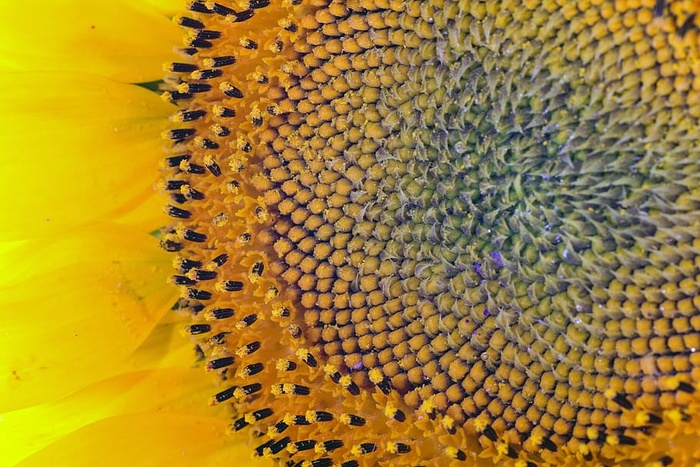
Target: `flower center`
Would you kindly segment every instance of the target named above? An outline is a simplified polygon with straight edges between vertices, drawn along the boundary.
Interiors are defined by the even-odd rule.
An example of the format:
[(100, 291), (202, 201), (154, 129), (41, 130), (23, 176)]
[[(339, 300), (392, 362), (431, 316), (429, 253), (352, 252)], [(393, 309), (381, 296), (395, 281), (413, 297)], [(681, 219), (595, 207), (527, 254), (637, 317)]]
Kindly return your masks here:
[(174, 141), (163, 186), (174, 197), (167, 213), (181, 220), (163, 239), (164, 248), (180, 252), (173, 282), (183, 288), (183, 305), (193, 313), (192, 335), (225, 388), (214, 397), (215, 403), (232, 402), (235, 432), (253, 424), (267, 438), (254, 450), (261, 456), (350, 466), (360, 461), (416, 464), (479, 456), (520, 462), (559, 462), (569, 456), (585, 460), (632, 460), (638, 451), (666, 463), (665, 453), (682, 455), (686, 443), (655, 446), (648, 435), (689, 421), (698, 398), (700, 327), (698, 209), (700, 77), (696, 8), (681, 2), (605, 3), (582, 7), (544, 2), (400, 2), (386, 1), (275, 3), (259, 0), (241, 6), (192, 1), (192, 16), (177, 18), (187, 30), (186, 61), (170, 65), (168, 99), (182, 104), (168, 137)]

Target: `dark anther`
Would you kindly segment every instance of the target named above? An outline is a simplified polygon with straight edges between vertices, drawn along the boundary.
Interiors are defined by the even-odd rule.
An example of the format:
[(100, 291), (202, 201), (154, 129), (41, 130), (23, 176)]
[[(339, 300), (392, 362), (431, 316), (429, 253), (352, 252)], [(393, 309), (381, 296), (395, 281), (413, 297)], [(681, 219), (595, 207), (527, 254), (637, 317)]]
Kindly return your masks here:
[(288, 436), (283, 438), (269, 446), (270, 450), (273, 455), (278, 453), (288, 445), (291, 440), (292, 439)]
[(291, 337), (295, 339), (299, 339), (302, 335), (302, 331), (300, 327), (294, 323), (291, 323), (287, 328), (289, 332)]
[(410, 446), (404, 443), (398, 442), (396, 444), (396, 452), (402, 454), (410, 452), (411, 450)]
[(295, 443), (295, 448), (296, 446), (297, 451), (303, 451), (313, 449), (317, 443), (315, 440), (311, 439), (305, 439), (307, 440), (302, 440)]
[(691, 394), (695, 392), (695, 388), (690, 384), (686, 382), (680, 382), (678, 388), (681, 391)]
[(165, 189), (169, 191), (179, 190), (180, 188), (188, 183), (186, 180), (170, 180), (166, 182)]
[(619, 440), (620, 444), (624, 445), (628, 445), (632, 446), (637, 444), (637, 441), (633, 438), (624, 435), (620, 435), (622, 436), (619, 436)]
[(166, 251), (171, 252), (176, 252), (181, 250), (185, 247), (182, 244), (171, 240), (161, 240), (160, 245), (161, 248)]
[(665, 0), (656, 0), (656, 1), (653, 8), (653, 15), (654, 17), (658, 17), (662, 16), (664, 8), (665, 8)]
[(228, 260), (229, 259), (228, 254), (224, 253), (219, 255), (212, 259), (212, 262), (218, 266), (219, 267), (223, 266)]
[(363, 418), (357, 415), (351, 414), (347, 414), (348, 420), (348, 424), (352, 426), (363, 426), (366, 424), (366, 420)]
[(212, 295), (212, 293), (207, 291), (197, 289), (193, 289), (191, 288), (187, 290), (188, 294), (187, 295), (190, 299), (197, 300), (207, 300), (211, 299)]
[(296, 24), (290, 21), (291, 22), (288, 22), (282, 27), (286, 30), (293, 33), (297, 31), (298, 29)]
[(378, 383), (377, 386), (385, 395), (388, 395), (391, 391), (391, 387), (390, 383), (388, 379), (384, 379)]
[(195, 278), (199, 281), (211, 280), (217, 277), (218, 273), (215, 271), (203, 270), (199, 269), (195, 271)]
[(198, 1), (193, 1), (189, 4), (188, 9), (191, 11), (202, 13), (212, 13), (212, 11), (207, 8), (205, 4), (203, 2), (196, 0)]
[(187, 17), (181, 17), (178, 19), (178, 23), (180, 26), (195, 29), (202, 29), (205, 27), (203, 23), (194, 19)]
[(237, 98), (243, 98), (244, 96), (241, 90), (235, 86), (229, 84), (226, 86), (221, 90), (223, 90), (224, 94), (230, 97)]
[(243, 368), (242, 372), (248, 376), (252, 376), (259, 373), (264, 369), (264, 365), (263, 364), (258, 362), (259, 363), (250, 364)]
[(323, 411), (316, 411), (315, 413), (315, 417), (318, 422), (325, 422), (332, 421), (334, 417), (331, 413)]
[(202, 110), (196, 110), (188, 111), (182, 110), (184, 111), (180, 111), (175, 115), (174, 120), (177, 121), (187, 122), (196, 120), (201, 118), (206, 115), (206, 111)]
[(228, 108), (222, 107), (220, 107), (215, 110), (215, 114), (219, 117), (224, 118), (228, 118), (235, 117), (236, 113), (235, 110)]
[(186, 202), (188, 200), (187, 199), (183, 194), (179, 193), (171, 193), (170, 195), (172, 200), (176, 203), (178, 204), (182, 204)]
[(206, 171), (205, 167), (195, 164), (188, 164), (184, 169), (185, 173), (196, 174), (204, 174)]
[(195, 189), (190, 186), (188, 186), (186, 190), (186, 196), (191, 199), (198, 200), (203, 200), (206, 196), (201, 192)]
[(321, 443), (327, 452), (343, 447), (344, 444), (342, 440), (336, 439), (332, 439), (334, 440), (328, 440)]
[(486, 426), (483, 430), (483, 434), (489, 439), (492, 441), (496, 441), (498, 438), (496, 433), (492, 427), (490, 426)]
[(237, 13), (232, 9), (217, 3), (214, 3), (212, 10), (214, 12), (220, 15), (225, 16)]
[(542, 447), (550, 451), (555, 452), (557, 451), (557, 446), (551, 439), (547, 437), (543, 437), (542, 440)]
[(512, 446), (508, 446), (508, 449), (507, 456), (511, 458), (515, 459), (518, 457), (518, 453), (517, 452)]
[(207, 49), (212, 47), (213, 43), (209, 41), (202, 39), (193, 38), (188, 41), (188, 45), (195, 48), (200, 49)]
[(182, 272), (186, 272), (194, 268), (196, 268), (201, 267), (202, 263), (199, 261), (187, 259), (183, 258), (179, 260), (179, 270)]
[(232, 398), (236, 389), (238, 388), (237, 386), (233, 386), (231, 387), (218, 393), (214, 396), (216, 403), (220, 403)]
[(258, 341), (254, 341), (242, 347), (239, 351), (243, 352), (247, 355), (249, 355), (260, 349), (261, 345), (262, 344)]
[(460, 461), (465, 461), (467, 457), (465, 453), (461, 450), (457, 449), (454, 454), (456, 459)]
[(252, 146), (250, 142), (249, 141), (245, 141), (245, 142), (240, 148), (242, 151), (247, 153), (251, 151), (252, 150)]
[(667, 466), (672, 464), (673, 462), (673, 458), (670, 456), (664, 456), (658, 460), (663, 466)]
[(212, 127), (212, 131), (216, 136), (220, 137), (224, 137), (229, 135), (231, 130), (227, 127), (219, 125), (213, 125)]
[(206, 138), (202, 138), (201, 141), (200, 146), (204, 149), (218, 149), (219, 147), (218, 143), (215, 142)]
[(245, 418), (246, 417), (242, 417), (238, 419), (233, 423), (233, 428), (235, 431), (239, 431), (245, 427), (249, 425)]
[(291, 393), (297, 395), (309, 395), (310, 393), (310, 388), (305, 386), (301, 385), (294, 384), (292, 388)]
[(212, 63), (209, 65), (214, 68), (222, 67), (234, 64), (236, 61), (236, 56), (221, 56), (219, 57), (214, 57), (209, 59)]
[(359, 446), (362, 454), (367, 454), (371, 453), (375, 451), (377, 447), (375, 443), (363, 443)]
[(241, 325), (245, 327), (246, 327), (250, 326), (256, 322), (258, 318), (257, 314), (253, 313), (246, 316), (240, 320)]
[(255, 383), (248, 385), (244, 386), (241, 388), (243, 391), (245, 395), (250, 395), (260, 391), (262, 389), (262, 385), (259, 383)]
[(180, 48), (179, 51), (184, 54), (192, 56), (196, 54), (199, 51), (195, 48), (191, 47), (186, 47), (188, 48)]
[(337, 384), (339, 383), (342, 376), (338, 371), (333, 371), (332, 373), (328, 373), (329, 378), (335, 383)]
[(626, 398), (624, 394), (618, 392), (612, 400), (625, 409), (630, 410), (633, 408), (633, 404)]
[(193, 285), (197, 282), (185, 276), (178, 275), (174, 275), (173, 277), (172, 275), (172, 280), (175, 285), (187, 285), (185, 286)]
[(231, 281), (225, 281), (223, 284), (223, 288), (227, 291), (232, 292), (241, 291), (243, 288), (243, 282), (230, 280)]
[(260, 116), (254, 116), (252, 117), (251, 118), (251, 122), (254, 127), (259, 127), (262, 125), (263, 121), (262, 117)]
[(210, 370), (214, 370), (226, 367), (231, 365), (235, 362), (233, 357), (222, 357), (208, 362), (207, 367)]
[(270, 0), (250, 0), (249, 4), (249, 8), (254, 9), (259, 9), (270, 5)]
[(585, 460), (590, 462), (593, 458), (593, 456), (591, 452), (589, 451), (590, 452), (585, 452), (583, 455), (583, 457)]
[[(535, 462), (527, 461), (526, 463), (526, 467), (537, 467), (537, 464), (533, 463)], [(584, 458), (586, 457), (585, 455)], [(589, 460), (591, 459), (586, 459)]]
[(252, 414), (255, 419), (255, 421), (259, 421), (263, 419), (267, 418), (273, 414), (273, 410), (270, 408), (265, 408), (252, 412)]
[[(360, 394), (360, 389), (355, 382), (351, 380), (348, 384), (344, 385), (345, 388), (351, 395), (356, 396)], [(405, 415), (403, 415), (403, 412), (399, 411), (398, 410), (397, 415), (398, 416), (399, 412), (403, 417), (405, 420)], [(400, 420), (397, 418), (398, 421), (402, 421), (404, 420)]]
[(226, 336), (231, 333), (229, 332), (225, 331), (217, 334), (213, 336), (209, 339), (212, 345), (221, 345), (225, 343), (226, 341)]
[(221, 32), (212, 30), (198, 30), (195, 37), (198, 39), (207, 39), (207, 40), (220, 38), (221, 36)]
[(679, 36), (685, 36), (685, 35), (693, 26), (695, 21), (696, 15), (695, 13), (691, 13), (686, 19), (677, 31), (676, 34)]
[(196, 134), (196, 130), (191, 128), (183, 128), (181, 129), (173, 129), (168, 132), (168, 138), (174, 140), (183, 140), (187, 138), (191, 137)]
[(230, 18), (234, 17), (233, 18), (233, 22), (242, 22), (247, 20), (253, 17), (255, 13), (253, 9), (249, 9), (227, 16)]
[(169, 157), (165, 159), (166, 163), (169, 167), (179, 167), (180, 164), (184, 161), (189, 161), (192, 155), (186, 154), (182, 155)]
[(191, 83), (187, 84), (188, 93), (201, 93), (210, 91), (212, 87), (210, 84), (206, 83)]
[(192, 79), (205, 80), (211, 79), (219, 77), (223, 74), (223, 71), (219, 69), (206, 69), (204, 70), (200, 70), (192, 73), (190, 76)]
[(232, 308), (216, 308), (218, 309), (214, 309), (209, 312), (213, 318), (218, 320), (230, 318), (234, 316), (235, 312)]
[(279, 421), (273, 426), (275, 431), (278, 433), (282, 433), (290, 426), (287, 424), (283, 421)]
[(193, 315), (198, 315), (205, 307), (205, 305), (197, 303), (191, 303), (187, 305), (187, 307)]
[(253, 40), (248, 38), (245, 38), (241, 40), (241, 45), (246, 49), (250, 50), (254, 50), (258, 48), (258, 44), (254, 41)]
[(194, 324), (189, 326), (188, 330), (189, 330), (190, 334), (195, 335), (206, 333), (211, 331), (211, 326), (208, 324)]
[(359, 465), (358, 461), (354, 460), (350, 460), (350, 461), (343, 462), (341, 465), (341, 467), (359, 467)]
[(399, 409), (396, 409), (396, 411), (393, 416), (393, 419), (400, 422), (404, 422), (406, 420), (406, 416), (404, 412)]
[(188, 93), (172, 92), (165, 92), (163, 95), (171, 102), (190, 99), (194, 96), (193, 95)]
[(266, 449), (270, 448), (271, 445), (274, 444), (275, 440), (270, 440), (260, 445), (255, 448), (255, 452), (258, 457), (262, 457)]
[(306, 353), (302, 358), (302, 361), (308, 365), (309, 366), (313, 368), (317, 367), (318, 363), (314, 356), (310, 353)]
[(206, 241), (207, 237), (205, 234), (199, 233), (194, 231), (190, 229), (186, 229), (183, 238), (189, 241), (200, 243)]
[(647, 413), (648, 423), (655, 424), (661, 424), (663, 421), (663, 419), (657, 415), (652, 413)]
[(169, 64), (168, 68), (170, 72), (177, 73), (190, 73), (198, 69), (197, 65), (188, 63), (172, 62), (174, 63)]
[(292, 371), (296, 370), (297, 366), (298, 365), (294, 362), (289, 360), (285, 360), (287, 361), (284, 361), (284, 371)]
[(263, 274), (264, 270), (264, 263), (261, 261), (257, 261), (252, 267), (252, 273), (255, 275), (260, 276)]
[(220, 176), (222, 174), (220, 166), (219, 166), (216, 162), (212, 161), (204, 166), (216, 177)]
[(191, 212), (183, 209), (181, 209), (171, 205), (167, 205), (166, 208), (167, 214), (172, 217), (182, 219), (186, 219), (191, 217)]
[(316, 459), (311, 461), (311, 466), (314, 467), (331, 467), (333, 464), (333, 460), (330, 458), (325, 457), (327, 458), (322, 458)]

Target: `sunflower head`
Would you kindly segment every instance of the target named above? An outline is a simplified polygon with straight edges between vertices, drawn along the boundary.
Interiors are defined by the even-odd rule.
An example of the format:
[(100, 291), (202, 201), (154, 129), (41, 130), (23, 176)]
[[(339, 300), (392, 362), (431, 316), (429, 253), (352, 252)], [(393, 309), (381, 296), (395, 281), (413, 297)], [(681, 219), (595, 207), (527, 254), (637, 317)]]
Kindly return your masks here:
[(161, 184), (172, 200), (165, 211), (178, 220), (161, 240), (165, 249), (178, 252), (172, 281), (182, 289), (181, 305), (192, 313), (189, 331), (222, 387), (211, 402), (232, 406), (231, 431), (248, 431), (255, 455), (298, 465), (398, 465), (502, 462), (508, 465), (657, 462), (682, 464), (696, 458), (700, 324), (698, 285), (700, 61), (697, 4), (683, 1), (501, 2), (402, 2), (387, 0), (284, 2), (255, 1), (233, 5), (196, 1), (176, 20), (186, 31), (182, 62), (168, 64), (170, 90), (163, 97), (181, 105), (166, 136), (172, 143)]

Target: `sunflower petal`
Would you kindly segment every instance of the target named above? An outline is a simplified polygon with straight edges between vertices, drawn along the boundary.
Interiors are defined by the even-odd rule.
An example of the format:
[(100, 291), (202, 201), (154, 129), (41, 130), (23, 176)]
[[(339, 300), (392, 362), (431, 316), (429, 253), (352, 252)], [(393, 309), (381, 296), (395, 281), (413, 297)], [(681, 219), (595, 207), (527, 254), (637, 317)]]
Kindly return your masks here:
[(232, 442), (225, 434), (226, 421), (221, 418), (178, 414), (152, 413), (118, 416), (92, 424), (71, 434), (42, 450), (18, 465), (25, 466), (71, 466), (76, 465), (133, 466), (174, 465), (182, 466), (225, 465), (225, 459), (243, 467), (272, 465), (268, 462), (258, 462), (251, 459), (250, 448), (241, 442)]
[(19, 239), (52, 233), (110, 215), (116, 215), (130, 211), (151, 196), (157, 175), (157, 165), (162, 156), (161, 134), (172, 107), (152, 92), (137, 86), (121, 84), (93, 75), (78, 73), (11, 73), (0, 76), (0, 86), (13, 90), (0, 102), (0, 141), (4, 149), (1, 157), (3, 169), (0, 173), (0, 209), (6, 220), (0, 228), (0, 240)]
[(38, 240), (28, 241), (2, 254), (0, 264), (3, 272), (0, 278), (0, 305), (3, 327), (0, 339), (0, 393), (4, 395), (0, 403), (0, 412), (50, 400), (119, 371), (119, 365), (139, 347), (176, 299), (175, 294), (164, 285), (169, 259), (156, 247), (154, 238), (116, 225), (104, 225), (63, 235), (50, 241)]
[(19, 2), (0, 2), (0, 70), (37, 71), (82, 71), (95, 73), (125, 82), (145, 82), (160, 79), (162, 75), (162, 63), (176, 58), (172, 46), (181, 42), (181, 31), (159, 10), (142, 2), (119, 0), (101, 1), (79, 0), (33, 0), (28, 18), (27, 6)]

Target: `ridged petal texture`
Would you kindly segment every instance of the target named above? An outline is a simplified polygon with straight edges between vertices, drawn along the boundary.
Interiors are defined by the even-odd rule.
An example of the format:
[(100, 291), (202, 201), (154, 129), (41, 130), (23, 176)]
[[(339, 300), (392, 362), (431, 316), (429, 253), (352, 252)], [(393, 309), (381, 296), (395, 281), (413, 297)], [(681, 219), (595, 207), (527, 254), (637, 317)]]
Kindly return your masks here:
[(3, 217), (0, 230), (0, 447), (3, 465), (67, 466), (100, 465), (220, 465), (226, 459), (250, 458), (238, 444), (225, 438), (225, 418), (206, 404), (209, 383), (192, 368), (192, 346), (181, 336), (181, 321), (171, 309), (177, 295), (164, 284), (171, 260), (159, 247), (155, 232), (163, 223), (161, 201), (154, 191), (162, 145), (160, 135), (173, 108), (154, 93), (131, 83), (161, 79), (161, 64), (170, 59), (179, 37), (167, 15), (174, 14), (181, 2), (165, 1), (36, 1), (30, 7), (14, 2), (0, 3), (1, 85), (8, 90), (1, 103), (0, 207)]

